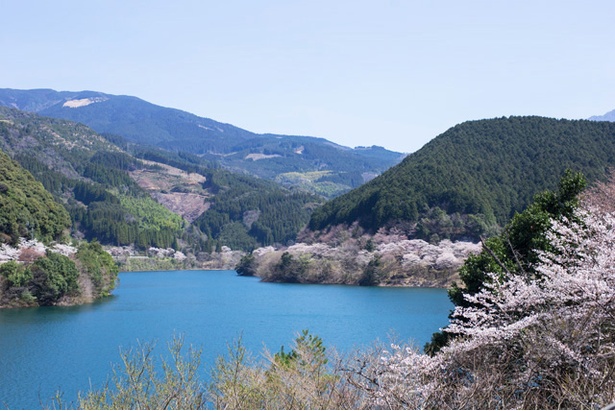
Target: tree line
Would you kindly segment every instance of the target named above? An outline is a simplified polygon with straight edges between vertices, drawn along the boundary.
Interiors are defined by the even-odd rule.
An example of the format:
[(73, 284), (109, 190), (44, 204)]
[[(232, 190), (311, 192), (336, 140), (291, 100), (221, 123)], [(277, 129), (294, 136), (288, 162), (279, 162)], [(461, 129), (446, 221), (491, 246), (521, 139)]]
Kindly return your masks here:
[[(487, 120), (471, 121), (457, 125), (431, 141), (420, 150), (408, 156), (399, 164), (361, 187), (330, 201), (313, 212), (308, 226), (313, 230), (322, 230), (331, 225), (359, 222), (363, 227), (374, 232), (383, 227), (401, 222), (411, 223), (411, 235), (428, 240), (433, 234), (450, 239), (471, 238), (478, 240), (481, 235), (492, 234), (517, 212), (522, 210), (529, 204), (536, 193), (557, 187), (558, 177), (568, 168), (582, 172), (590, 182), (606, 177), (605, 171), (615, 163), (615, 123), (578, 120), (560, 120), (538, 117), (507, 117)], [(445, 215), (452, 220), (447, 223)]]

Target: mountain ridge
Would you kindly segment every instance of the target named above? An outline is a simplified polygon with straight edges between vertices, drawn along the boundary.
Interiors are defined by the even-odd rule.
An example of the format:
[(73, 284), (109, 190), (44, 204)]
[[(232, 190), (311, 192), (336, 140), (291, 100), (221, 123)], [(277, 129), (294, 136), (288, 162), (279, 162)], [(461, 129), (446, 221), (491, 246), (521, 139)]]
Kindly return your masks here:
[(0, 147), (29, 171), (64, 205), (71, 215), (73, 234), (91, 240), (95, 238), (105, 245), (128, 246), (133, 245), (142, 250), (149, 247), (168, 248), (185, 251), (193, 256), (226, 246), (236, 249), (250, 249), (257, 246), (292, 241), (301, 227), (307, 223), (311, 209), (323, 199), (308, 193), (286, 189), (273, 182), (244, 174), (234, 174), (223, 169), (211, 167), (199, 157), (169, 152), (155, 148), (134, 145), (130, 154), (115, 144), (126, 145), (121, 138), (112, 138), (113, 143), (82, 124), (66, 120), (47, 117), (6, 107), (0, 107)]
[(358, 223), (363, 227), (374, 232), (381, 228), (401, 222), (410, 236), (427, 239), (434, 235), (450, 239), (472, 238), (477, 241), (481, 236), (504, 224), (516, 211), (521, 211), (539, 191), (555, 188), (566, 167), (584, 172), (590, 182), (606, 177), (606, 169), (615, 165), (615, 123), (580, 120), (560, 120), (534, 116), (512, 116), (492, 119), (468, 121), (455, 126), (433, 139), (418, 151), (409, 155), (400, 163), (364, 185), (328, 202), (313, 212), (309, 226), (312, 231), (321, 231), (333, 225)]
[(615, 110), (611, 110), (603, 115), (596, 115), (589, 117), (589, 120), (596, 121), (604, 121), (615, 122)]
[(210, 162), (218, 164), (231, 170), (245, 172), (262, 178), (285, 181), (288, 187), (293, 187), (292, 183), (283, 177), (285, 173), (307, 173), (317, 171), (329, 171), (319, 179), (301, 187), (330, 198), (360, 185), (384, 171), (401, 160), (405, 154), (391, 151), (379, 146), (352, 148), (346, 147), (321, 137), (282, 135), (269, 133), (259, 134), (181, 110), (153, 104), (134, 96), (113, 95), (95, 91), (70, 92), (47, 89), (24, 90), (12, 89), (0, 89), (0, 104), (54, 118), (61, 118), (82, 123), (100, 133), (119, 135), (131, 142), (156, 146), (171, 151), (183, 151), (197, 155)]

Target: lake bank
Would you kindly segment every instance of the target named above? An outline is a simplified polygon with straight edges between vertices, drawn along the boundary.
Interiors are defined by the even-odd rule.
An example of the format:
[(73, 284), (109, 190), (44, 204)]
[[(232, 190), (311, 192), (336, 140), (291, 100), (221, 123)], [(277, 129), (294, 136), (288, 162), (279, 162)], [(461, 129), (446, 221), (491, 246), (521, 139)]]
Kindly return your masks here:
[(316, 284), (375, 285), (389, 287), (409, 287), (448, 288), (454, 282), (459, 280), (458, 271), (468, 255), (480, 252), (481, 244), (444, 240), (435, 245), (421, 240), (408, 240), (405, 236), (377, 235), (367, 240), (348, 238), (337, 243), (299, 243), (284, 247), (262, 247), (248, 253), (223, 247), (220, 252), (201, 253), (197, 256), (180, 254), (178, 259), (176, 250), (151, 248), (145, 253), (140, 253), (129, 247), (112, 247), (107, 248), (123, 271), (188, 270), (238, 270), (241, 275), (254, 276), (266, 282)]
[(127, 349), (135, 346), (137, 342), (158, 342), (162, 350), (173, 335), (183, 334), (187, 343), (204, 348), (203, 363), (210, 367), (218, 356), (226, 354), (227, 345), (240, 338), (245, 346), (254, 353), (260, 353), (264, 346), (275, 352), (283, 345), (288, 348), (298, 332), (305, 329), (321, 337), (328, 348), (345, 351), (368, 346), (376, 340), (387, 341), (391, 335), (402, 341), (413, 340), (419, 347), (429, 340), (433, 332), (447, 323), (447, 317), (452, 306), (444, 289), (429, 289), (329, 286), (263, 283), (256, 278), (239, 277), (234, 271), (160, 271), (156, 272), (122, 272), (114, 295), (91, 304), (72, 307), (45, 307), (22, 309), (0, 310), (0, 344), (3, 368), (0, 378), (0, 404), (12, 408), (42, 408), (38, 396), (47, 404), (57, 389), (61, 389), (68, 401), (73, 400), (77, 392), (88, 390), (90, 385), (100, 387), (111, 373), (110, 363), (118, 363), (120, 347)]

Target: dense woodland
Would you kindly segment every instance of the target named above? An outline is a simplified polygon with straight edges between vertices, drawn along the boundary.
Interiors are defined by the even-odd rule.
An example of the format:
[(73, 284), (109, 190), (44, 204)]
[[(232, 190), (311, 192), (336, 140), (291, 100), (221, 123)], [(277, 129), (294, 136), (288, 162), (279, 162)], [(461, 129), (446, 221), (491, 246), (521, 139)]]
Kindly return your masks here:
[[(109, 295), (115, 286), (118, 270), (110, 255), (104, 251), (99, 243), (90, 243), (84, 242), (77, 248), (65, 244), (55, 248), (42, 246), (41, 241), (47, 244), (69, 241), (70, 218), (68, 213), (44, 188), (35, 178), (0, 150), (0, 253), (4, 259), (8, 254), (10, 260), (0, 265), (0, 307), (67, 304), (90, 302), (97, 298)], [(21, 247), (25, 243), (31, 246)]]
[(211, 208), (194, 222), (197, 226), (210, 237), (219, 239), (220, 244), (236, 249), (250, 250), (259, 245), (285, 244), (294, 241), (298, 232), (308, 220), (313, 207), (322, 202), (317, 196), (303, 192), (289, 192), (276, 187), (275, 183), (233, 174), (220, 170), (214, 170), (206, 174), (206, 187), (216, 194)]
[(45, 190), (41, 183), (35, 180), (31, 174), (27, 173), (4, 153), (0, 151), (0, 211), (0, 229), (1, 243), (16, 245), (20, 237), (31, 238), (39, 238), (45, 241), (58, 240), (67, 233), (70, 222), (69, 216), (65, 209), (54, 201), (52, 196)]
[(538, 117), (510, 117), (466, 122), (450, 129), (427, 144), (420, 150), (408, 156), (404, 161), (358, 189), (330, 201), (312, 214), (309, 226), (311, 230), (322, 230), (332, 225), (358, 222), (361, 226), (374, 232), (382, 227), (404, 221), (406, 230), (413, 236), (427, 240), (471, 238), (477, 240), (482, 235), (495, 233), (497, 227), (502, 227), (514, 213), (523, 210), (539, 191), (556, 188), (560, 177), (567, 168), (582, 172), (589, 181), (604, 179), (607, 169), (615, 163), (615, 123), (578, 120), (560, 120)]

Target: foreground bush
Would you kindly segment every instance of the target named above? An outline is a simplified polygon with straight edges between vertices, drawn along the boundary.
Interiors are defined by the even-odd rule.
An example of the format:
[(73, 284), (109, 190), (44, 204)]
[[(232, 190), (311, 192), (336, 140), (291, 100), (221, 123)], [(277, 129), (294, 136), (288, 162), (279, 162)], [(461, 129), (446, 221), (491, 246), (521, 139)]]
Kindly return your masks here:
[(276, 354), (264, 353), (260, 360), (251, 355), (239, 341), (229, 347), (228, 356), (219, 358), (211, 372), (210, 382), (206, 384), (199, 377), (201, 351), (190, 347), (185, 351), (182, 337), (175, 337), (169, 345), (170, 360), (162, 359), (160, 367), (155, 364), (152, 344), (142, 344), (136, 349), (125, 351), (121, 354), (121, 365), (114, 368), (112, 378), (103, 388), (79, 395), (78, 409), (200, 409), (204, 408), (229, 409), (362, 409), (363, 393), (344, 376), (343, 362), (327, 355), (321, 339), (304, 331), (295, 341), (294, 346), (290, 352), (285, 352), (283, 348)]
[(139, 345), (138, 349), (125, 351), (121, 354), (123, 368), (116, 366), (111, 380), (104, 388), (92, 391), (79, 396), (79, 409), (202, 409), (205, 404), (205, 392), (197, 373), (200, 366), (200, 358), (201, 352), (190, 347), (187, 354), (183, 354), (183, 338), (174, 338), (168, 347), (171, 355), (171, 361), (162, 360), (162, 376), (159, 376), (153, 358), (154, 345), (150, 344)]

